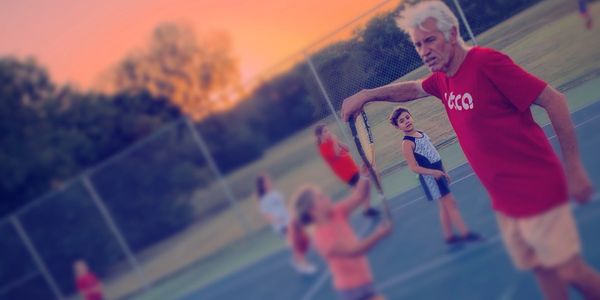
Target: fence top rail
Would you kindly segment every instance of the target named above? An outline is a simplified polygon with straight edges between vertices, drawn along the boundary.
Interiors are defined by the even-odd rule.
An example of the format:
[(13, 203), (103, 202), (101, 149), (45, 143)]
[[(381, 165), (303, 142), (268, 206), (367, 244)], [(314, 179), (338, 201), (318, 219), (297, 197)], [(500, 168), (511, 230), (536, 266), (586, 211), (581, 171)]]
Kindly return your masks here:
[(59, 188), (48, 191), (44, 194), (14, 211), (4, 216), (0, 221), (0, 226), (8, 222), (12, 216), (18, 216), (45, 202), (46, 201), (51, 198), (62, 193), (84, 177), (89, 176), (98, 170), (124, 156), (139, 148), (152, 139), (164, 132), (174, 127), (183, 121), (186, 117), (181, 117), (176, 120), (164, 125), (153, 133), (138, 140), (120, 152), (116, 153), (94, 166), (90, 167), (64, 182)]

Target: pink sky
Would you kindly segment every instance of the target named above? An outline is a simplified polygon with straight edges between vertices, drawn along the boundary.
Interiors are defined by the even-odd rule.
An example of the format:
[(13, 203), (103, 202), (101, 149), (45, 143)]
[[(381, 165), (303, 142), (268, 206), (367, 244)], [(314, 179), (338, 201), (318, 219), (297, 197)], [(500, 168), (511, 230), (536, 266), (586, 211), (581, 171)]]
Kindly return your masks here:
[[(268, 0), (115, 0), (89, 1), (61, 0), (20, 0), (16, 1), (3, 1), (0, 5), (0, 55), (15, 55), (19, 57), (33, 56), (43, 65), (48, 68), (54, 80), (59, 83), (71, 82), (82, 88), (88, 88), (100, 74), (116, 63), (130, 51), (143, 46), (155, 26), (165, 21), (183, 21), (192, 24), (198, 33), (209, 31), (224, 31), (230, 34), (235, 55), (238, 59), (242, 77), (245, 80), (296, 52), (322, 36), (332, 31), (380, 3), (384, 0), (306, 0), (302, 1)], [(399, 1), (391, 1), (385, 5), (389, 8), (397, 5)]]

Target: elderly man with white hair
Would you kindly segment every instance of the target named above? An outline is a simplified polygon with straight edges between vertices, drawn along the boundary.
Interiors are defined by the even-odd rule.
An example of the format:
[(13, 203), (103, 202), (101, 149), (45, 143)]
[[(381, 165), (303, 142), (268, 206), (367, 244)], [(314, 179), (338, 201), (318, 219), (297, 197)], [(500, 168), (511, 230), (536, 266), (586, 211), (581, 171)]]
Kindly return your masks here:
[[(459, 25), (455, 16), (445, 4), (439, 1), (424, 1), (403, 11), (397, 20), (398, 25), (410, 38), (419, 55), (432, 74), (421, 80), (399, 82), (373, 89), (363, 90), (345, 100), (342, 107), (342, 117), (346, 120), (357, 115), (366, 103), (379, 101), (396, 102), (412, 101), (432, 95), (441, 100), (460, 144), (470, 164), (490, 195), (504, 243), (516, 267), (525, 270), (532, 270), (546, 299), (568, 299), (568, 286), (574, 287), (588, 299), (600, 299), (600, 276), (582, 259), (578, 233), (568, 201), (569, 193), (581, 204), (591, 200), (593, 188), (582, 163), (573, 126), (565, 96), (545, 82), (524, 70), (503, 53), (489, 48), (466, 46), (459, 34)], [(534, 103), (546, 110), (558, 137), (563, 157), (564, 167), (554, 152), (542, 129), (534, 120), (530, 108)]]

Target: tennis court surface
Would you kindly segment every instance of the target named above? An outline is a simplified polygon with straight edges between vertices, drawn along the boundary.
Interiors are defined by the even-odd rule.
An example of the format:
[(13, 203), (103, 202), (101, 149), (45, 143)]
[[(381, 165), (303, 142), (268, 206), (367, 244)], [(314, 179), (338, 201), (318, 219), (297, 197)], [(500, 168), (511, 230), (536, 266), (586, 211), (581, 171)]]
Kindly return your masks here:
[[(467, 224), (474, 230), (484, 235), (487, 239), (482, 242), (449, 247), (442, 242), (436, 203), (426, 201), (421, 190), (416, 188), (395, 197), (391, 201), (395, 224), (393, 234), (372, 251), (369, 256), (377, 288), (389, 299), (537, 299), (541, 297), (531, 274), (515, 271), (503, 247), (486, 192), (468, 165), (465, 164), (450, 171), (450, 175), (453, 180), (451, 187)], [(330, 277), (322, 261), (313, 252), (310, 257), (319, 264), (319, 271), (316, 275), (305, 277), (299, 275), (291, 269), (289, 252), (282, 250), (179, 299), (335, 299), (336, 295), (332, 289)], [(596, 102), (572, 114), (575, 123), (584, 162), (596, 187), (600, 186), (600, 157), (596, 154), (600, 147), (600, 102)], [(573, 205), (583, 243), (584, 256), (596, 269), (600, 269), (600, 240), (594, 230), (600, 228), (600, 195), (596, 193), (592, 202), (584, 206)], [(367, 219), (358, 215), (353, 217), (353, 224), (358, 232), (365, 233), (373, 227)], [(558, 142), (550, 125), (543, 127), (554, 147), (558, 150)]]

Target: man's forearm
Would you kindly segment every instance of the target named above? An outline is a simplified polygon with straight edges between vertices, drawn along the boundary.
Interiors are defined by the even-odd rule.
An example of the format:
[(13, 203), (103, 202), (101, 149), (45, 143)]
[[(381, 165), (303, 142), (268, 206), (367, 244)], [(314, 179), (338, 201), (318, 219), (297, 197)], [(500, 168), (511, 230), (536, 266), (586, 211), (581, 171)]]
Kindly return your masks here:
[(580, 155), (577, 142), (577, 139), (574, 127), (567, 104), (565, 96), (562, 95), (545, 107), (559, 142), (566, 168), (572, 166), (580, 162)]
[(368, 102), (386, 101), (387, 102), (405, 102), (421, 98), (427, 96), (422, 90), (420, 86), (420, 82), (416, 81), (409, 81), (405, 82), (392, 83), (381, 87), (365, 90), (368, 96)]
[(399, 102), (405, 102), (428, 96), (428, 94), (423, 89), (420, 81), (406, 81), (404, 82), (392, 83), (385, 86), (372, 89), (365, 89), (345, 99), (342, 105), (341, 114), (343, 120), (348, 121), (351, 117), (355, 117), (367, 103), (376, 101)]

